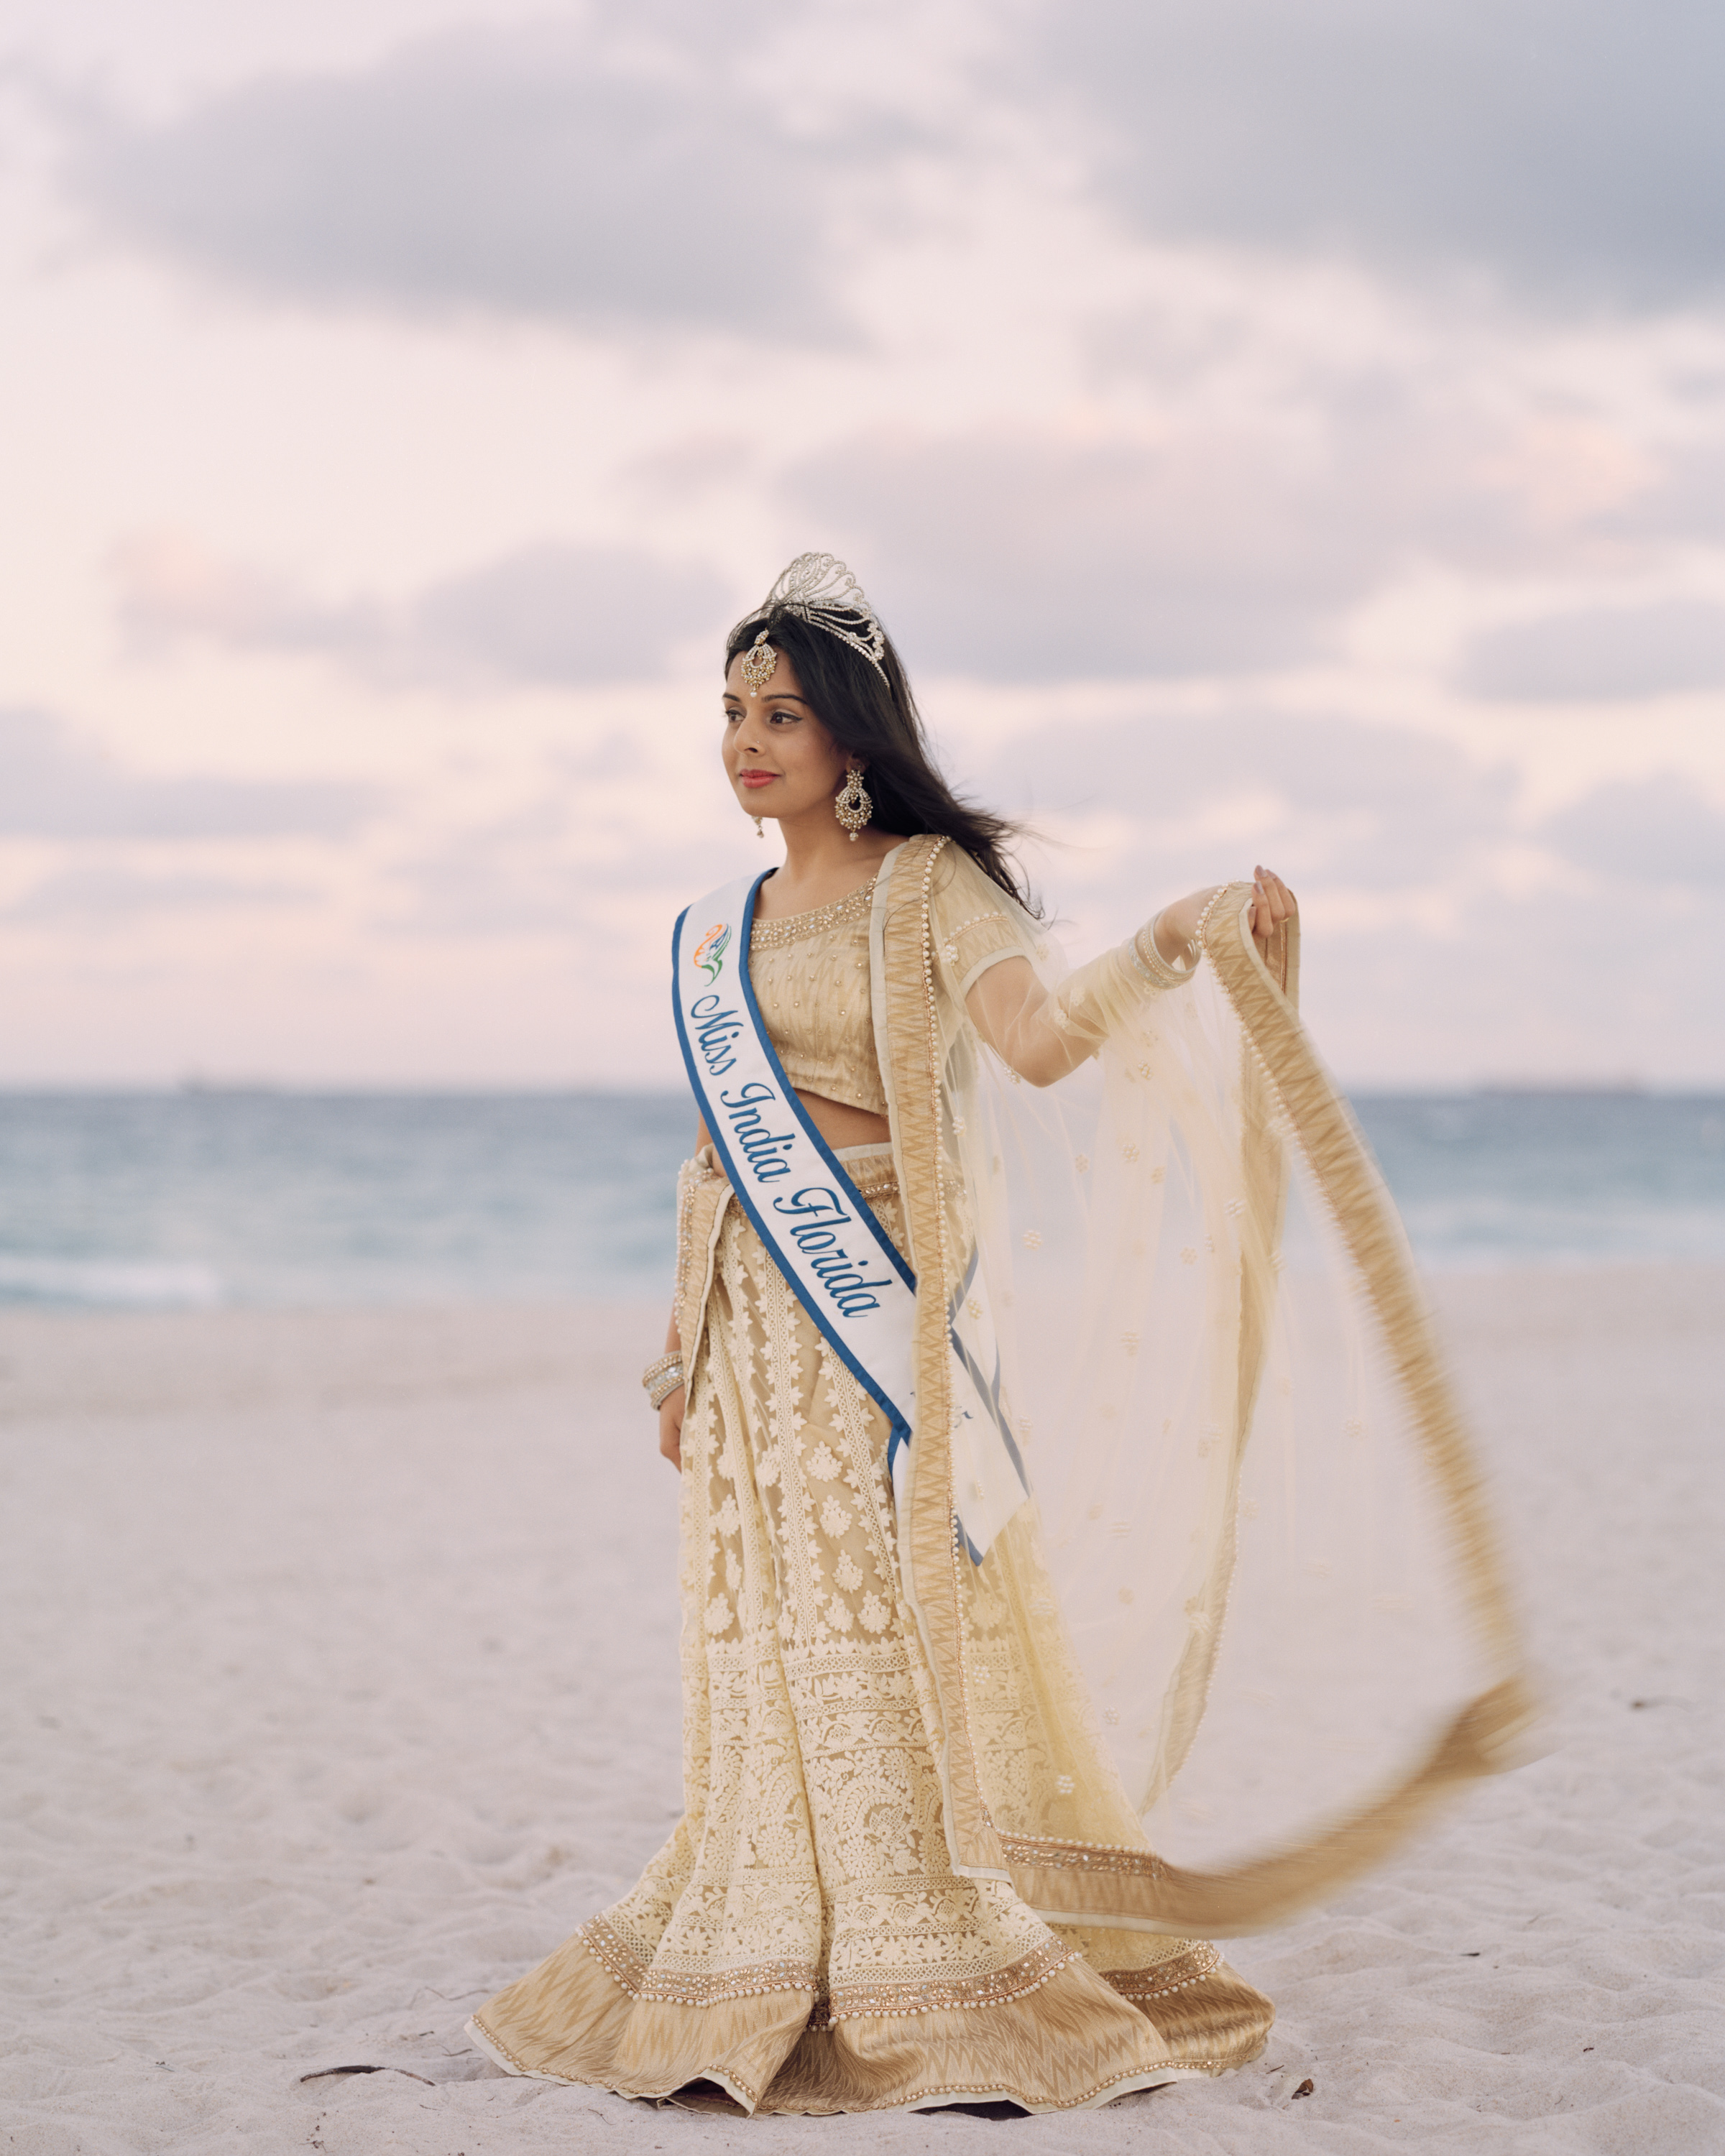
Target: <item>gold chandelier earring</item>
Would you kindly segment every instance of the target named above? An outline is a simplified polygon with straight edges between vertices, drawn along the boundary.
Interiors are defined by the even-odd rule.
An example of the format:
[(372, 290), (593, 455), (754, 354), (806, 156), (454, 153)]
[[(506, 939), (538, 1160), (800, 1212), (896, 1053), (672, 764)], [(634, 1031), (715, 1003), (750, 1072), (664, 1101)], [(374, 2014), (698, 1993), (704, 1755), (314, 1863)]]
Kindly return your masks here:
[(863, 785), (861, 770), (854, 767), (848, 771), (845, 784), (834, 799), (834, 812), (838, 821), (848, 831), (851, 842), (855, 843), (860, 832), (870, 823), (873, 805), (871, 799)]

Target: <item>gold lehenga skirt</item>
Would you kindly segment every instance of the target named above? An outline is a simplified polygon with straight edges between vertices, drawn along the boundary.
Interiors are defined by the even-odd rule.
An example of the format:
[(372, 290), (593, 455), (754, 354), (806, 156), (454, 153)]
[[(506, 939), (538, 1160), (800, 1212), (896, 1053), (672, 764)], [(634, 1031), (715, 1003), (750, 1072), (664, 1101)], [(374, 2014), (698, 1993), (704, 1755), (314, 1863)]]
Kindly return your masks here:
[[(632, 1891), (480, 2010), (469, 2026), (491, 2056), (512, 2071), (660, 2098), (696, 2082), (715, 2084), (747, 2111), (821, 2113), (1004, 2098), (1033, 2112), (1086, 2107), (1167, 2081), (1240, 2065), (1262, 2049), (1274, 2010), (1204, 1942), (1044, 1922), (1004, 1882), (959, 1879), (950, 1869), (931, 1732), (939, 1717), (913, 1618), (899, 1590), (883, 1417), (805, 1315), (739, 1207), (729, 1205), (719, 1229), (684, 1422), (681, 1523), (685, 1817)], [(869, 1147), (845, 1163), (896, 1243), (905, 1240), (889, 1151)], [(711, 1169), (685, 1209), (698, 1247), (728, 1191)]]

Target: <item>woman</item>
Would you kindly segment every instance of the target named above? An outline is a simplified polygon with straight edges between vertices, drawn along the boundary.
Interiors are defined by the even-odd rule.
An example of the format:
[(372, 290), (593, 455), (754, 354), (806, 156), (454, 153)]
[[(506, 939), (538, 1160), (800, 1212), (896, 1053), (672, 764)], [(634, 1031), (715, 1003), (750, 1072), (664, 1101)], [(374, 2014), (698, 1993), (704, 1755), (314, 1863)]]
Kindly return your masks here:
[(722, 757), (740, 805), (785, 841), (783, 868), (703, 900), (680, 922), (673, 963), (680, 1034), (703, 1119), (680, 1188), (679, 1282), (665, 1352), (644, 1375), (681, 1487), (686, 1817), (635, 1888), (474, 2017), (474, 2035), (506, 2068), (654, 2097), (706, 2083), (749, 2110), (823, 2112), (1001, 2099), (1035, 2112), (1087, 2106), (1255, 2057), (1273, 2010), (1209, 1942), (1273, 1922), (1383, 1853), (1445, 1786), (1493, 1767), (1524, 1710), (1517, 1650), (1479, 1499), (1386, 1198), (1294, 1014), (1296, 911), (1275, 875), (1177, 900), (1117, 949), (1067, 976), (1004, 851), (1009, 825), (957, 799), (933, 767), (898, 656), (842, 563), (802, 556), (728, 640)]

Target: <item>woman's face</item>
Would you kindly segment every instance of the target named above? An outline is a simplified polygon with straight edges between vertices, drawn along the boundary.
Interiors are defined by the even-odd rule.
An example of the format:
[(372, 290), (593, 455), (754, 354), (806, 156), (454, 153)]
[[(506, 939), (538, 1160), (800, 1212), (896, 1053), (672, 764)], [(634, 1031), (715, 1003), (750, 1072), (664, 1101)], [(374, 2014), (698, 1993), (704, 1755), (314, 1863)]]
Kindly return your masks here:
[(726, 772), (741, 805), (750, 815), (789, 819), (815, 808), (828, 808), (843, 783), (848, 762), (802, 695), (801, 685), (788, 657), (781, 651), (770, 680), (760, 693), (752, 692), (742, 678), (742, 654), (739, 653), (728, 669), (724, 695), (725, 725), (723, 757)]

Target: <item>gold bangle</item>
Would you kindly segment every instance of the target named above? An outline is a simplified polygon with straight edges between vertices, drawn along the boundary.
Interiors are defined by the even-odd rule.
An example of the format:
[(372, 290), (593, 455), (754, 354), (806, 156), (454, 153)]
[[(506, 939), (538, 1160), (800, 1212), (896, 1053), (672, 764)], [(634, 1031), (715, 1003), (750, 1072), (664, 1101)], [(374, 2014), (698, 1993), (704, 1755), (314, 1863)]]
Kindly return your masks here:
[(1141, 976), (1153, 987), (1164, 991), (1183, 984), (1190, 978), (1190, 973), (1180, 969), (1163, 957), (1155, 941), (1155, 921), (1136, 932), (1127, 944), (1129, 954)]

